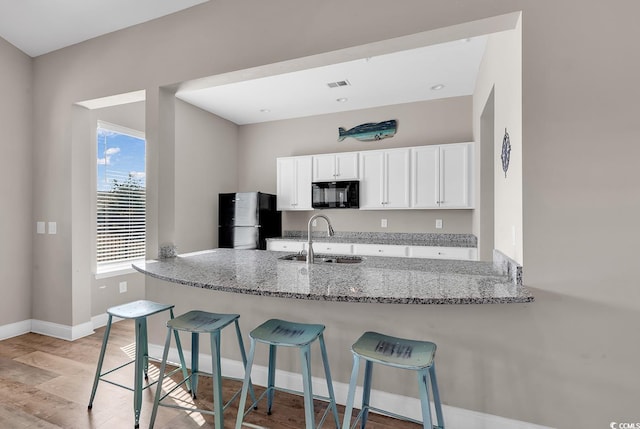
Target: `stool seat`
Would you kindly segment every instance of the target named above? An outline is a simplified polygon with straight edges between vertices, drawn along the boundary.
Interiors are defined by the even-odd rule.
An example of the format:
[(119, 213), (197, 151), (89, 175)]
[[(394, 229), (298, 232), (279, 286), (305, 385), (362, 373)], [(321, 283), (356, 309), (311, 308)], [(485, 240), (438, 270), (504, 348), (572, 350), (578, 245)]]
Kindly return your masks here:
[(407, 369), (417, 369), (426, 368), (432, 365), (435, 357), (436, 348), (436, 344), (428, 341), (419, 341), (400, 338), (373, 332), (366, 332), (352, 345), (352, 351), (362, 357), (371, 361), (395, 367)]
[(175, 330), (185, 331), (195, 333), (210, 333), (222, 329), (240, 317), (238, 314), (222, 314), (193, 310), (168, 321), (167, 323), (167, 327)]
[(323, 333), (325, 326), (318, 324), (308, 324), (292, 322), (276, 319), (270, 319), (250, 332), (250, 336), (257, 341), (278, 346), (298, 347), (310, 344), (318, 338)]
[(141, 317), (145, 317), (171, 309), (175, 306), (174, 305), (157, 303), (152, 301), (144, 300), (140, 300), (112, 307), (107, 310), (107, 314), (124, 319), (136, 319)]

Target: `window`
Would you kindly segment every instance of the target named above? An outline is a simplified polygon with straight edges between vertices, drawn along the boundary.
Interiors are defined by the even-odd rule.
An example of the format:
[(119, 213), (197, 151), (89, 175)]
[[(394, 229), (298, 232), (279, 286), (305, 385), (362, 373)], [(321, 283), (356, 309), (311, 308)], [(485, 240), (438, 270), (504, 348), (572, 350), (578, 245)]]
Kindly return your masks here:
[(144, 259), (146, 240), (146, 197), (145, 164), (145, 144), (144, 133), (119, 126), (99, 121), (97, 131), (97, 220), (96, 224), (97, 262), (97, 272), (103, 272), (116, 268), (120, 265), (128, 266), (132, 261)]

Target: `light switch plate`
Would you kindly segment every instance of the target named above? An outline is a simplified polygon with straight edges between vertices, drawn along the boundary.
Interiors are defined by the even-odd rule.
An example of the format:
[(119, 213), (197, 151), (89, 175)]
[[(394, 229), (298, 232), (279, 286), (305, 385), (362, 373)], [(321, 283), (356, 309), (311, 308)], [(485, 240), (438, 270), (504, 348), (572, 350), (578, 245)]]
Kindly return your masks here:
[(388, 219), (381, 219), (381, 228), (387, 228), (388, 225), (387, 220)]
[(48, 222), (48, 233), (51, 234), (56, 234), (57, 232), (57, 223), (55, 222)]
[(436, 219), (436, 223), (435, 227), (438, 229), (442, 229), (443, 227), (443, 223), (442, 219)]
[(121, 282), (119, 282), (119, 292), (122, 293), (128, 292), (127, 291), (127, 282), (125, 281)]
[(43, 221), (38, 221), (37, 224), (37, 233), (40, 234), (45, 234), (45, 222)]

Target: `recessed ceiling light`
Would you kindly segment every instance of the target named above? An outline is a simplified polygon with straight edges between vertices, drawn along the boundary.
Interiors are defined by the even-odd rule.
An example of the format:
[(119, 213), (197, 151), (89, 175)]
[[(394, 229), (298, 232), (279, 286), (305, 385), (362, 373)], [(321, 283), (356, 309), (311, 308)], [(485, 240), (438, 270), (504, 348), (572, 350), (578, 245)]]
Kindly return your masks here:
[(335, 100), (338, 102), (341, 103), (347, 102), (349, 100), (346, 98), (339, 98)]
[(261, 111), (259, 112), (264, 113), (268, 113), (272, 110), (265, 108), (259, 110)]
[(431, 90), (433, 90), (435, 91), (443, 89), (445, 86), (444, 84), (438, 84), (433, 86), (432, 85)]

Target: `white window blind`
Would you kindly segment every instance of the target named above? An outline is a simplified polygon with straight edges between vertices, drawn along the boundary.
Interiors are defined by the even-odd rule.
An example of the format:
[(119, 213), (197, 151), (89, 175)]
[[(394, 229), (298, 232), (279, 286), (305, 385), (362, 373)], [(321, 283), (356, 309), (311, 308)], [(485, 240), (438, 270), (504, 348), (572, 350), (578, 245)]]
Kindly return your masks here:
[(146, 243), (146, 189), (144, 177), (144, 139), (139, 132), (100, 122), (98, 126), (97, 141), (98, 169), (96, 238), (98, 270), (102, 266), (139, 259), (144, 259)]

